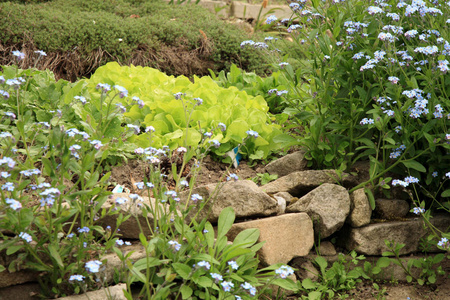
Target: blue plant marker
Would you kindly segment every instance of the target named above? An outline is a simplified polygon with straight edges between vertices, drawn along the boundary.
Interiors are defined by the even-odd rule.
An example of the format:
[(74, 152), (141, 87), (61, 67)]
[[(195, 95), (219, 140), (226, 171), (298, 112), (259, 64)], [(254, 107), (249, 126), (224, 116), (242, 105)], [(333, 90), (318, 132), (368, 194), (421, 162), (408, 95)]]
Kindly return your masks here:
[(123, 186), (119, 185), (117, 185), (117, 187), (116, 185), (112, 191), (112, 193), (122, 193), (124, 188)]
[(229, 156), (231, 159), (234, 167), (237, 168), (239, 166), (239, 162), (242, 157), (242, 156), (239, 152), (238, 154), (239, 148), (239, 146), (238, 146), (233, 149), (225, 153), (225, 155)]

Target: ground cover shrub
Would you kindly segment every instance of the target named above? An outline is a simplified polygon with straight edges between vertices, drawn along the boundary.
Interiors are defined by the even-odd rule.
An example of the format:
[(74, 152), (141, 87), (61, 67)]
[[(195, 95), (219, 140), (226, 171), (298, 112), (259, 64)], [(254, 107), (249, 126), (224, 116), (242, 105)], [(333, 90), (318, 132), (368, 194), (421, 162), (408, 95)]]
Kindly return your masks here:
[[(256, 298), (270, 291), (266, 286), (273, 284), (292, 290), (297, 290), (296, 284), (287, 277), (293, 274), (293, 268), (278, 264), (260, 270), (256, 252), (263, 244), (256, 242), (260, 234), (257, 229), (242, 231), (231, 244), (225, 236), (233, 223), (235, 216), (231, 208), (223, 210), (219, 218), (217, 235), (211, 224), (205, 220), (188, 219), (187, 214), (194, 208), (199, 211), (210, 199), (203, 199), (192, 191), (200, 164), (193, 165), (187, 175), (183, 175), (187, 162), (194, 156), (199, 164), (209, 149), (221, 144), (214, 140), (204, 150), (186, 143), (172, 150), (166, 144), (157, 149), (150, 142), (146, 148), (134, 147), (135, 156), (142, 160), (143, 169), (149, 169), (148, 176), (135, 184), (139, 194), (130, 194), (129, 199), (117, 197), (110, 208), (101, 207), (111, 196), (107, 159), (114, 148), (114, 140), (126, 142), (130, 134), (137, 134), (143, 125), (136, 119), (134, 124), (121, 125), (127, 118), (123, 114), (128, 91), (121, 86), (98, 83), (94, 88), (92, 82), (85, 80), (73, 83), (62, 80), (56, 82), (50, 71), (24, 70), (12, 66), (4, 67), (0, 79), (0, 109), (2, 113), (0, 139), (1, 154), (0, 163), (0, 250), (8, 257), (6, 265), (0, 265), (0, 272), (14, 272), (20, 270), (36, 271), (42, 288), (42, 297), (51, 298), (105, 288), (111, 283), (106, 279), (104, 254), (114, 251), (128, 267), (129, 272), (119, 272), (114, 276), (117, 281), (142, 284), (141, 296), (151, 299), (223, 299), (228, 298), (245, 299)], [(135, 218), (137, 208), (148, 218), (146, 224), (137, 223), (141, 227), (140, 241), (148, 255), (133, 264), (121, 248), (131, 242), (121, 239), (119, 230), (122, 223), (129, 218)], [(163, 85), (165, 79), (173, 88), (186, 86), (187, 78), (174, 79), (153, 69), (156, 81)], [(161, 166), (164, 157), (171, 157), (175, 154), (183, 160), (180, 168), (172, 166), (168, 175), (162, 173)], [(185, 131), (189, 132), (189, 119), (203, 104), (198, 99), (192, 107), (176, 95), (185, 106)], [(118, 215), (115, 227), (102, 227), (102, 221), (110, 215)], [(155, 199), (155, 203), (143, 201), (142, 193), (145, 189)], [(154, 128), (146, 126), (146, 138), (151, 141)], [(165, 176), (175, 179), (175, 188), (170, 189)], [(187, 199), (180, 199), (177, 193), (188, 192)], [(257, 140), (255, 132), (249, 131), (249, 139)], [(14, 52), (18, 59), (25, 59), (24, 53)], [(143, 100), (134, 99), (134, 104), (137, 108)], [(229, 180), (236, 180), (237, 176), (230, 173)], [(101, 71), (92, 78), (104, 76)], [(127, 299), (132, 299), (132, 294), (126, 293)]]
[[(370, 180), (354, 187), (351, 191), (364, 187), (373, 209), (375, 205), (374, 194), (389, 196), (392, 187), (397, 187), (410, 195), (412, 212), (422, 216), (433, 233), (428, 239), (441, 249), (449, 250), (449, 233), (440, 231), (429, 222), (433, 210), (449, 212), (450, 208), (448, 183), (450, 178), (450, 144), (449, 121), (450, 117), (449, 82), (446, 77), (449, 63), (447, 59), (450, 50), (448, 24), (449, 4), (442, 1), (386, 1), (378, 0), (373, 2), (359, 1), (313, 1), (307, 6), (305, 1), (289, 4), (293, 11), (293, 19), (278, 20), (274, 15), (267, 18), (268, 23), (281, 30), (288, 26), (287, 31), (300, 49), (304, 49), (306, 58), (303, 68), (295, 69), (276, 55), (272, 57), (290, 83), (286, 90), (270, 92), (282, 94), (284, 102), (288, 107), (283, 111), (299, 125), (299, 138), (291, 143), (302, 145), (308, 150), (309, 166), (346, 170), (357, 161), (368, 161), (370, 165)], [(240, 46), (259, 49), (269, 56), (276, 45), (275, 39), (269, 39), (264, 42), (244, 41)]]
[[(33, 3), (23, 4), (7, 2), (1, 4), (0, 16), (6, 21), (0, 24), (0, 40), (3, 47), (0, 64), (5, 65), (12, 63), (14, 58), (9, 54), (14, 50), (30, 53), (40, 48), (48, 54), (38, 65), (43, 69), (48, 68), (56, 73), (57, 77), (74, 81), (78, 78), (89, 75), (96, 68), (110, 61), (117, 61), (121, 63), (156, 67), (169, 74), (190, 76), (208, 74), (208, 68), (219, 70), (228, 68), (233, 62), (244, 68), (264, 72), (267, 68), (263, 58), (251, 51), (241, 50), (235, 47), (247, 35), (242, 30), (217, 18), (214, 14), (197, 5), (170, 5), (161, 1), (128, 1), (124, 0), (110, 1), (82, 1), (78, 0), (62, 1), (57, 0), (44, 3)], [(33, 67), (33, 61), (28, 58), (21, 62), (21, 68)]]

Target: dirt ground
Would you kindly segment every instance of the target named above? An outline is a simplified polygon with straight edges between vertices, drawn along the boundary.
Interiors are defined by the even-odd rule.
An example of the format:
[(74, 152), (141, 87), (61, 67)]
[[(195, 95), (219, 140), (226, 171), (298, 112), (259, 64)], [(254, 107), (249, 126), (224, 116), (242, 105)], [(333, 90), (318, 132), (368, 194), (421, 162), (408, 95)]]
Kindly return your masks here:
[[(196, 186), (225, 181), (227, 176), (231, 173), (238, 175), (241, 180), (246, 179), (250, 179), (256, 176), (257, 173), (264, 173), (263, 164), (258, 164), (252, 167), (250, 167), (245, 161), (241, 162), (237, 169), (227, 164), (216, 161), (209, 156), (207, 156), (203, 161), (201, 165), (201, 170), (198, 176), (195, 184)], [(121, 166), (114, 167), (111, 171), (111, 175), (110, 182), (113, 184), (119, 184), (127, 188), (132, 192), (136, 190), (133, 183), (143, 181), (146, 175), (146, 163), (135, 160), (130, 160), (128, 163)], [(169, 188), (174, 182), (168, 182)]]
[[(372, 281), (364, 281), (359, 284), (356, 289), (349, 291), (343, 298), (357, 300), (361, 299), (412, 300), (450, 300), (450, 259), (446, 258), (443, 262), (442, 266), (447, 275), (438, 277), (436, 284), (422, 286), (413, 283), (397, 282), (394, 280), (387, 282), (377, 282), (379, 289), (375, 289)], [(204, 160), (201, 166), (201, 171), (197, 179), (196, 185), (201, 185), (223, 181), (230, 173), (234, 173), (238, 175), (240, 179), (250, 179), (254, 177), (259, 173), (264, 173), (264, 165), (260, 164), (250, 167), (244, 160), (237, 169), (226, 164), (217, 161), (208, 156)], [(143, 180), (145, 175), (145, 163), (134, 160), (130, 160), (128, 163), (122, 166), (114, 167), (111, 171), (111, 183), (123, 185), (132, 192), (136, 192), (133, 185), (134, 182), (138, 182)], [(289, 297), (289, 299), (298, 299), (298, 297)], [(338, 296), (334, 299), (340, 299)]]

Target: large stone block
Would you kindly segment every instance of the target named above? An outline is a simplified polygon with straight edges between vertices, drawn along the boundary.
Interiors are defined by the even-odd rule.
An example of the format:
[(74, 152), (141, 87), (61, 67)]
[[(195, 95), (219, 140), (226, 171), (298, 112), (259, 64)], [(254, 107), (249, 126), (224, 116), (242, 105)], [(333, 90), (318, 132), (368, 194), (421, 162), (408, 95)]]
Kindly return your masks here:
[(292, 153), (275, 160), (271, 162), (266, 166), (265, 165), (265, 170), (270, 174), (275, 174), (279, 176), (277, 177), (282, 177), (297, 171), (301, 171), (305, 170), (308, 161), (304, 158), (305, 152), (303, 151), (298, 151), (293, 153)]
[(339, 181), (335, 170), (308, 170), (304, 171), (299, 171), (291, 173), (276, 180), (264, 185), (260, 187), (263, 191), (270, 194), (274, 194), (280, 192), (286, 192), (290, 193), (293, 197), (300, 197), (306, 194), (315, 188), (325, 183), (335, 183)]
[(347, 222), (353, 227), (360, 227), (369, 224), (371, 219), (372, 212), (367, 195), (365, 194), (364, 189), (358, 189), (350, 194), (351, 204), (351, 211), (348, 218), (347, 217)]
[(341, 186), (333, 184), (325, 183), (310, 192), (286, 208), (286, 212), (305, 212), (310, 216), (314, 223), (314, 229), (316, 236), (322, 239), (331, 235), (342, 227), (350, 211), (350, 198), (346, 189)]
[[(382, 255), (382, 253), (389, 250), (385, 244), (385, 240), (392, 241), (406, 245), (400, 251), (400, 255), (410, 254), (419, 250), (420, 240), (428, 235), (430, 231), (424, 227), (424, 223), (423, 219), (418, 217), (407, 221), (397, 221), (371, 224), (358, 228), (345, 228), (342, 232), (339, 240), (347, 250), (354, 250), (361, 254), (368, 255)], [(441, 230), (446, 231), (450, 225), (450, 214), (436, 216), (430, 220), (432, 224)]]
[[(103, 204), (102, 208), (108, 210), (114, 206), (125, 216), (131, 214), (131, 217), (129, 218), (120, 225), (120, 233), (122, 238), (131, 239), (139, 239), (139, 234), (142, 230), (145, 235), (152, 234), (148, 224), (153, 224), (154, 221), (155, 209), (158, 204), (162, 211), (164, 206), (169, 204), (158, 203), (155, 198), (141, 197), (139, 201), (130, 199), (130, 194), (124, 193), (115, 194)], [(117, 219), (120, 214), (108, 214), (97, 222), (104, 227), (110, 226), (112, 230), (116, 230)], [(143, 214), (142, 209), (143, 205), (153, 208), (153, 212), (149, 212), (146, 217)], [(119, 205), (115, 204), (118, 197), (126, 200), (125, 204)]]
[(94, 300), (103, 300), (108, 299), (123, 300), (127, 300), (123, 292), (123, 290), (127, 290), (127, 284), (123, 283), (117, 285), (108, 287), (104, 289), (101, 289), (96, 291), (88, 292), (85, 294), (75, 295), (66, 297), (58, 298), (56, 299), (63, 300), (87, 300), (85, 299)]
[[(195, 188), (192, 192), (193, 194), (197, 193), (203, 197), (203, 201), (208, 201), (198, 214), (197, 219), (207, 218), (212, 223), (217, 222), (219, 215), (223, 209), (230, 206), (234, 209), (237, 219), (248, 218), (253, 218), (274, 215), (278, 212), (278, 204), (276, 200), (260, 190), (258, 186), (253, 181), (247, 180), (241, 180), (234, 182), (228, 182), (224, 184), (212, 184)], [(188, 192), (184, 192), (179, 194), (182, 202), (187, 201)], [(197, 212), (195, 208), (190, 211), (189, 217), (193, 217)]]
[(384, 219), (395, 219), (402, 218), (406, 216), (410, 210), (410, 206), (406, 200), (388, 199), (376, 199), (376, 205), (375, 212), (379, 218)]
[(234, 224), (226, 236), (232, 241), (241, 231), (251, 228), (257, 228), (260, 232), (259, 242), (265, 241), (264, 245), (258, 252), (261, 262), (265, 265), (269, 265), (277, 263), (281, 263), (286, 264), (295, 257), (306, 256), (314, 245), (314, 239), (313, 226), (310, 217), (305, 213), (296, 213), (294, 214), (288, 214), (251, 221)]

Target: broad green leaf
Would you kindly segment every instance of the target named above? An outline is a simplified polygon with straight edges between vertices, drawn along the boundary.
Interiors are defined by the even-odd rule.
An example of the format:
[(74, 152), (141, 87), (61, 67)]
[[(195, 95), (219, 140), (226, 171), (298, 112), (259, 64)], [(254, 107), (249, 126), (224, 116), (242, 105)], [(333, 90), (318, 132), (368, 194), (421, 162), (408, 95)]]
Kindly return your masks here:
[(376, 265), (377, 266), (381, 268), (385, 268), (389, 266), (391, 262), (391, 259), (387, 257), (381, 257), (377, 260)]
[(288, 147), (298, 143), (298, 140), (290, 135), (288, 134), (283, 133), (278, 135), (277, 135), (273, 138), (273, 142), (278, 143), (282, 146), (280, 147)]
[(210, 222), (208, 222), (205, 224), (205, 228), (207, 231), (204, 235), (209, 248), (213, 248), (214, 244), (214, 229)]
[(88, 172), (85, 173), (86, 179), (87, 181), (85, 187), (88, 188), (94, 187), (98, 182), (99, 178), (99, 174), (96, 170), (93, 174), (89, 174)]
[(442, 253), (440, 253), (431, 258), (434, 264), (438, 264), (439, 263), (445, 258), (445, 255)]
[(250, 228), (242, 231), (237, 235), (233, 241), (233, 244), (239, 245), (243, 245), (245, 247), (249, 247), (256, 243), (257, 242), (260, 235), (260, 233), (259, 229), (255, 228)]
[(193, 290), (188, 286), (187, 285), (183, 285), (180, 290), (180, 291), (182, 295), (182, 299), (188, 299), (193, 294)]
[(292, 291), (297, 291), (298, 289), (298, 287), (296, 283), (289, 278), (284, 279), (280, 278), (278, 278), (274, 280), (273, 283), (274, 284), (283, 288), (284, 289)]
[(319, 256), (314, 260), (320, 268), (321, 269), (321, 273), (324, 274), (328, 264), (327, 260), (323, 257), (321, 256)]
[(309, 292), (308, 295), (308, 300), (318, 300), (322, 299), (322, 293), (319, 291), (312, 291), (314, 292)]
[(198, 261), (204, 260), (217, 265), (221, 263), (210, 255), (205, 253), (197, 253), (199, 254), (194, 254), (192, 257), (193, 260)]
[(371, 273), (377, 275), (375, 274), (379, 274), (382, 270), (380, 267), (376, 266), (371, 270)]
[(133, 264), (133, 268), (134, 268), (139, 271), (146, 269), (147, 267), (150, 268), (161, 265), (164, 262), (155, 257), (150, 257), (148, 258), (144, 258), (140, 259)]
[(223, 261), (228, 261), (236, 257), (247, 254), (251, 253), (255, 253), (251, 250), (246, 248), (242, 248), (239, 247), (235, 248), (230, 251), (224, 251), (224, 254)]
[(177, 139), (183, 136), (183, 130), (179, 129), (176, 130), (176, 131), (168, 133), (163, 136), (164, 139), (168, 140), (168, 141)]
[(429, 283), (434, 284), (436, 281), (436, 275), (432, 275), (428, 277), (428, 281)]
[(368, 197), (369, 203), (370, 205), (372, 210), (374, 210), (376, 206), (376, 204), (374, 196), (372, 192), (369, 188), (364, 188), (364, 190)]
[(208, 277), (204, 276), (202, 276), (197, 280), (197, 284), (201, 287), (206, 288), (211, 288), (211, 287), (213, 283), (212, 279)]
[(302, 281), (302, 287), (306, 289), (315, 289), (317, 287), (318, 283), (313, 282), (310, 278), (307, 278)]
[(232, 207), (225, 207), (227, 208), (223, 209), (219, 216), (218, 221), (218, 226), (217, 239), (218, 239), (226, 235), (233, 224), (235, 219), (235, 215), (234, 211)]
[(142, 273), (136, 268), (131, 265), (131, 263), (130, 262), (129, 268), (132, 274), (141, 282), (145, 284), (147, 281), (147, 280), (143, 273)]
[(403, 164), (406, 168), (410, 168), (416, 170), (420, 172), (426, 172), (426, 168), (421, 164), (418, 162), (414, 160), (407, 160), (409, 161), (404, 161), (402, 162)]
[(450, 189), (448, 189), (444, 191), (441, 195), (441, 197), (450, 197)]
[(15, 253), (25, 247), (24, 245), (13, 245), (9, 247), (8, 248), (6, 252), (6, 255), (11, 255)]
[(192, 267), (190, 267), (184, 264), (180, 263), (173, 263), (172, 266), (179, 276), (180, 275), (183, 279), (187, 280), (192, 270)]
[(52, 258), (53, 259), (57, 262), (58, 266), (62, 269), (64, 269), (64, 264), (58, 251), (58, 249), (56, 249), (55, 245), (51, 244), (49, 244), (48, 247), (49, 252)]

